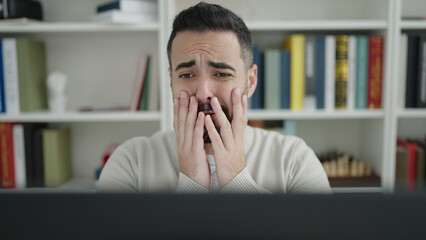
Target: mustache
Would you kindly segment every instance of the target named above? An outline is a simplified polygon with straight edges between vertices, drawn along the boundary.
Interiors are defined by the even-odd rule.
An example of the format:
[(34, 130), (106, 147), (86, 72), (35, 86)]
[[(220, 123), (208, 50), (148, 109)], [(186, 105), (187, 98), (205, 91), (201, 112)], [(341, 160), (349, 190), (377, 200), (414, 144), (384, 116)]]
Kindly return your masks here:
[[(210, 103), (208, 102), (200, 102), (198, 105), (197, 112), (206, 112), (213, 111), (213, 109)], [(230, 114), (229, 115), (229, 110), (227, 106), (221, 104), (221, 106), (222, 110), (229, 121), (231, 121), (232, 120)]]

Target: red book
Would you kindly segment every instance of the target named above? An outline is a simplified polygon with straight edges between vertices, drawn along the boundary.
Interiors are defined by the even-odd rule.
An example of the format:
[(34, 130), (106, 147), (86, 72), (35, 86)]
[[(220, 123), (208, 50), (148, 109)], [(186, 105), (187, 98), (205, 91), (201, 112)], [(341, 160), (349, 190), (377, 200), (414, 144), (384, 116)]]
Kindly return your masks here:
[(397, 141), (397, 145), (401, 146), (407, 149), (408, 151), (408, 172), (407, 187), (408, 191), (415, 191), (416, 187), (417, 171), (417, 144), (413, 142), (410, 142), (398, 139)]
[(15, 174), (14, 157), (13, 134), (13, 123), (0, 123), (0, 157), (2, 188), (16, 188)]
[(382, 87), (383, 53), (383, 49), (384, 41), (382, 36), (369, 36), (369, 55), (368, 78), (368, 93), (367, 100), (368, 108), (373, 109), (377, 109), (381, 108), (382, 92)]

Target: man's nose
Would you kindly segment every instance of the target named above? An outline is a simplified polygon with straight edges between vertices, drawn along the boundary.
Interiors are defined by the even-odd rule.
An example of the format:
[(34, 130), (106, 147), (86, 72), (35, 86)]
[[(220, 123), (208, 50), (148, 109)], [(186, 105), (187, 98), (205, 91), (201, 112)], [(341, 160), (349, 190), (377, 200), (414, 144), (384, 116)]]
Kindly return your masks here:
[(212, 81), (207, 77), (201, 77), (198, 82), (195, 96), (196, 96), (199, 101), (204, 102), (208, 102), (213, 98), (214, 94), (213, 95), (214, 90), (214, 86)]

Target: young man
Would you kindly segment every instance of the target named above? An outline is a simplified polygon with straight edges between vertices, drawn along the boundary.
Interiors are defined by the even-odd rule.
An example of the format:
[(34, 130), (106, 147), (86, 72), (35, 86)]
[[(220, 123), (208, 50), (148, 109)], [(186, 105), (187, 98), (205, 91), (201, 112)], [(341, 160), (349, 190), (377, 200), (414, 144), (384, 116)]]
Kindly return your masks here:
[(330, 193), (329, 182), (319, 161), (313, 152), (301, 139), (247, 126), (247, 100), (254, 93), (257, 83), (257, 67), (253, 62), (253, 44), (251, 35), (243, 21), (232, 12), (220, 6), (202, 3), (183, 11), (176, 17), (167, 48), (169, 61), (170, 84), (174, 100), (174, 131), (157, 133), (150, 137), (137, 137), (126, 142), (115, 151), (104, 168), (98, 186), (99, 191), (113, 190), (150, 192), (157, 191), (172, 191), (180, 193), (224, 192), (243, 193), (295, 192)]

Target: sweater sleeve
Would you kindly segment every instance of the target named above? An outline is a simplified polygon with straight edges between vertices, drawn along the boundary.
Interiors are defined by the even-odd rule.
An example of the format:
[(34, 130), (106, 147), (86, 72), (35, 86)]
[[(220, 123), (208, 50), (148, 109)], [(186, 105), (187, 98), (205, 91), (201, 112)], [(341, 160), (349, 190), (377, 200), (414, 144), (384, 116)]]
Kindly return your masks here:
[(98, 192), (138, 192), (138, 186), (137, 175), (135, 172), (136, 165), (137, 163), (131, 155), (131, 151), (128, 151), (126, 147), (122, 145), (115, 150), (104, 167), (96, 187)]
[(202, 186), (194, 181), (186, 175), (181, 172), (179, 172), (179, 178), (177, 187), (175, 193), (209, 193), (209, 189), (207, 189)]
[(292, 156), (293, 162), (292, 166), (289, 170), (289, 176), (288, 193), (309, 193), (320, 194), (322, 193), (327, 194), (331, 193), (330, 185), (326, 174), (319, 160), (311, 148), (307, 146), (303, 140), (299, 139), (295, 145), (293, 149)]
[(245, 167), (234, 179), (221, 189), (221, 193), (271, 193), (256, 183), (250, 174), (250, 173), (247, 167)]

